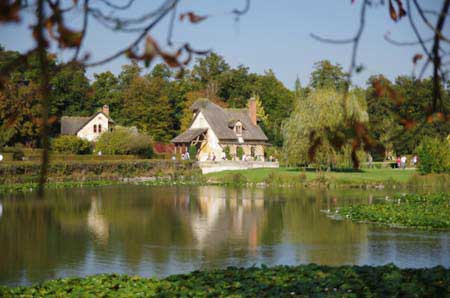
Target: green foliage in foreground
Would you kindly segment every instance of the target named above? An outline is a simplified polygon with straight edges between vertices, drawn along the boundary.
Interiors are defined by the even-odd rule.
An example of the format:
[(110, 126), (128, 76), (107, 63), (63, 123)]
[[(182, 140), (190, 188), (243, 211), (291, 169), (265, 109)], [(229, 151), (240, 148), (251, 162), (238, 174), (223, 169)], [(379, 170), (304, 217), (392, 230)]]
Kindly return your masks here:
[(450, 193), (442, 194), (424, 195), (409, 194), (404, 196), (398, 196), (382, 202), (369, 205), (359, 205), (344, 207), (339, 210), (340, 214), (352, 220), (360, 222), (369, 222), (385, 224), (396, 226), (411, 227), (423, 229), (450, 229)]
[(99, 275), (82, 278), (67, 278), (49, 281), (42, 284), (29, 287), (18, 287), (14, 288), (0, 287), (0, 296), (5, 298), (12, 297), (188, 297), (349, 297), (445, 297), (449, 294), (450, 270), (442, 267), (436, 267), (428, 269), (400, 269), (393, 265), (377, 267), (364, 266), (360, 267), (356, 266), (328, 267), (312, 264), (293, 267), (287, 266), (279, 266), (271, 268), (228, 268), (224, 270), (204, 271), (197, 271), (187, 274), (170, 276), (166, 279), (158, 280), (139, 277), (113, 274), (109, 275)]

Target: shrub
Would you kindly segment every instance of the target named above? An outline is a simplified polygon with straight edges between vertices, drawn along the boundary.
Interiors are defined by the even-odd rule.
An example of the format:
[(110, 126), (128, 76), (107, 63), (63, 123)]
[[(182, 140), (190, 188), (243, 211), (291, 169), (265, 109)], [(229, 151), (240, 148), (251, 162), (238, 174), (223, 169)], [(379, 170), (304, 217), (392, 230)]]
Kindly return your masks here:
[(239, 146), (238, 148), (237, 146), (236, 153), (239, 160), (243, 160), (242, 159), (244, 152), (243, 148)]
[(192, 145), (188, 147), (190, 148), (188, 149), (189, 153), (191, 159), (196, 159), (197, 151), (197, 150), (196, 146)]
[(232, 158), (230, 151), (230, 147), (228, 146), (227, 145), (224, 149), (225, 156), (227, 160), (231, 160)]
[(97, 152), (100, 151), (105, 154), (136, 154), (150, 159), (153, 155), (153, 151), (152, 140), (150, 136), (136, 132), (130, 129), (118, 127), (114, 131), (110, 132), (106, 132), (102, 134), (96, 143), (95, 148)]
[(89, 154), (92, 149), (91, 143), (76, 136), (72, 135), (64, 135), (53, 139), (51, 143), (51, 148), (55, 151), (60, 153), (79, 154)]
[[(87, 160), (85, 161), (69, 161), (51, 162), (48, 167), (48, 175), (49, 181), (57, 181), (68, 180), (72, 181), (83, 180), (89, 180), (110, 179), (115, 180), (121, 177), (129, 177), (152, 176), (159, 171), (165, 175), (182, 170), (196, 170), (191, 162), (175, 162), (167, 160), (113, 160), (105, 161)], [(40, 162), (13, 162), (9, 163), (0, 164), (0, 184), (31, 182), (37, 182), (39, 175), (41, 166)]]
[(418, 168), (420, 173), (424, 174), (433, 173), (450, 173), (450, 146), (446, 140), (442, 140), (437, 138), (425, 138), (422, 142), (418, 148), (419, 163)]
[(2, 152), (7, 153), (8, 153), (12, 154), (12, 159), (15, 160), (23, 160), (24, 156), (24, 154), (23, 150), (17, 147), (5, 147)]

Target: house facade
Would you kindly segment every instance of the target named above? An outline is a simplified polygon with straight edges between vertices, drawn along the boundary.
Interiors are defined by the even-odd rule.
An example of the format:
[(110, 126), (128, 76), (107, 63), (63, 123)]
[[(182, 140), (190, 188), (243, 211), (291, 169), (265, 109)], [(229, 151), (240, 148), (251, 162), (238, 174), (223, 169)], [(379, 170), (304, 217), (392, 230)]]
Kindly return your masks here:
[(109, 107), (105, 104), (102, 109), (102, 110), (89, 117), (73, 117), (63, 116), (61, 119), (61, 135), (75, 135), (83, 139), (90, 141), (95, 141), (103, 133), (107, 131), (112, 131), (114, 126), (114, 122), (109, 116)]
[(256, 102), (253, 98), (249, 100), (249, 109), (226, 109), (206, 99), (200, 99), (195, 102), (191, 108), (193, 112), (193, 119), (188, 130), (187, 130), (172, 140), (177, 153), (183, 153), (192, 145), (197, 146), (197, 160), (204, 161), (214, 155), (217, 160), (225, 158), (225, 151), (228, 150), (233, 160), (238, 159), (238, 147), (242, 148), (244, 155), (254, 160), (264, 161), (264, 152), (268, 139), (260, 127), (257, 122), (256, 109)]

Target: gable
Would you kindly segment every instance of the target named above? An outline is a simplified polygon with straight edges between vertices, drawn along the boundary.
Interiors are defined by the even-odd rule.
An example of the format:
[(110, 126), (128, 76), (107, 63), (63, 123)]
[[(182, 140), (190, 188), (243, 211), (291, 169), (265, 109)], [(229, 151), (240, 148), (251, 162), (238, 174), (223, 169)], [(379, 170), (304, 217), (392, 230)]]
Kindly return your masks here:
[(267, 141), (268, 139), (260, 127), (252, 123), (250, 118), (246, 109), (224, 109), (214, 103), (207, 101), (203, 101), (195, 106), (197, 113), (191, 125), (191, 128), (197, 128), (206, 127), (211, 129), (215, 134), (219, 140), (234, 141), (238, 141), (238, 137), (235, 132), (233, 124), (239, 121), (241, 122), (243, 127), (242, 136), (244, 140), (257, 141)]

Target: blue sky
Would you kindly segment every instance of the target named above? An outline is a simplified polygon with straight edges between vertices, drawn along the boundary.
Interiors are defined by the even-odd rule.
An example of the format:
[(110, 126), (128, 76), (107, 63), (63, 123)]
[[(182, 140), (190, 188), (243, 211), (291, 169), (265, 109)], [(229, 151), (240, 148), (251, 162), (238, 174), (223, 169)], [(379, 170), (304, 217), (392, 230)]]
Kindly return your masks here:
[[(236, 22), (233, 16), (228, 13), (234, 8), (242, 8), (246, 2), (242, 0), (187, 0), (181, 2), (178, 12), (194, 11), (200, 15), (211, 15), (206, 21), (195, 25), (187, 22), (176, 22), (174, 36), (175, 46), (187, 41), (194, 47), (200, 49), (211, 49), (223, 56), (233, 66), (243, 64), (249, 67), (252, 72), (262, 73), (268, 69), (272, 69), (280, 80), (289, 88), (293, 88), (294, 82), (298, 74), (303, 86), (307, 84), (315, 62), (325, 59), (341, 64), (346, 70), (350, 64), (351, 47), (347, 45), (334, 45), (322, 43), (310, 37), (311, 33), (333, 38), (347, 38), (353, 35), (358, 26), (360, 1), (356, 0), (354, 5), (350, 0), (316, 0), (312, 1), (300, 0), (285, 0), (273, 1), (253, 0), (249, 12)], [(397, 47), (386, 42), (383, 37), (386, 32), (390, 32), (393, 39), (409, 42), (415, 38), (406, 18), (395, 24), (389, 17), (387, 5), (369, 8), (365, 29), (357, 59), (366, 67), (363, 72), (354, 76), (354, 83), (363, 86), (370, 75), (381, 73), (392, 79), (401, 74), (411, 74), (413, 67), (412, 58), (415, 53), (421, 52), (419, 47)], [(83, 52), (88, 52), (93, 60), (108, 56), (128, 43), (135, 36), (109, 32), (96, 23), (91, 22)], [(24, 51), (31, 48), (34, 44), (27, 26), (34, 21), (32, 15), (24, 15), (22, 25), (1, 25), (0, 30), (0, 42), (6, 49)], [(120, 72), (122, 65), (128, 62), (126, 58), (121, 58), (102, 66), (88, 69), (89, 78), (94, 73), (109, 70), (116, 74)], [(137, 16), (161, 1), (153, 1), (151, 6), (148, 1), (140, 0), (127, 16)], [(164, 46), (168, 26), (166, 19), (151, 34)], [(442, 0), (421, 1), (428, 8), (440, 8)], [(73, 15), (69, 21), (75, 28), (80, 22), (81, 16)], [(68, 55), (55, 49), (63, 60)]]

